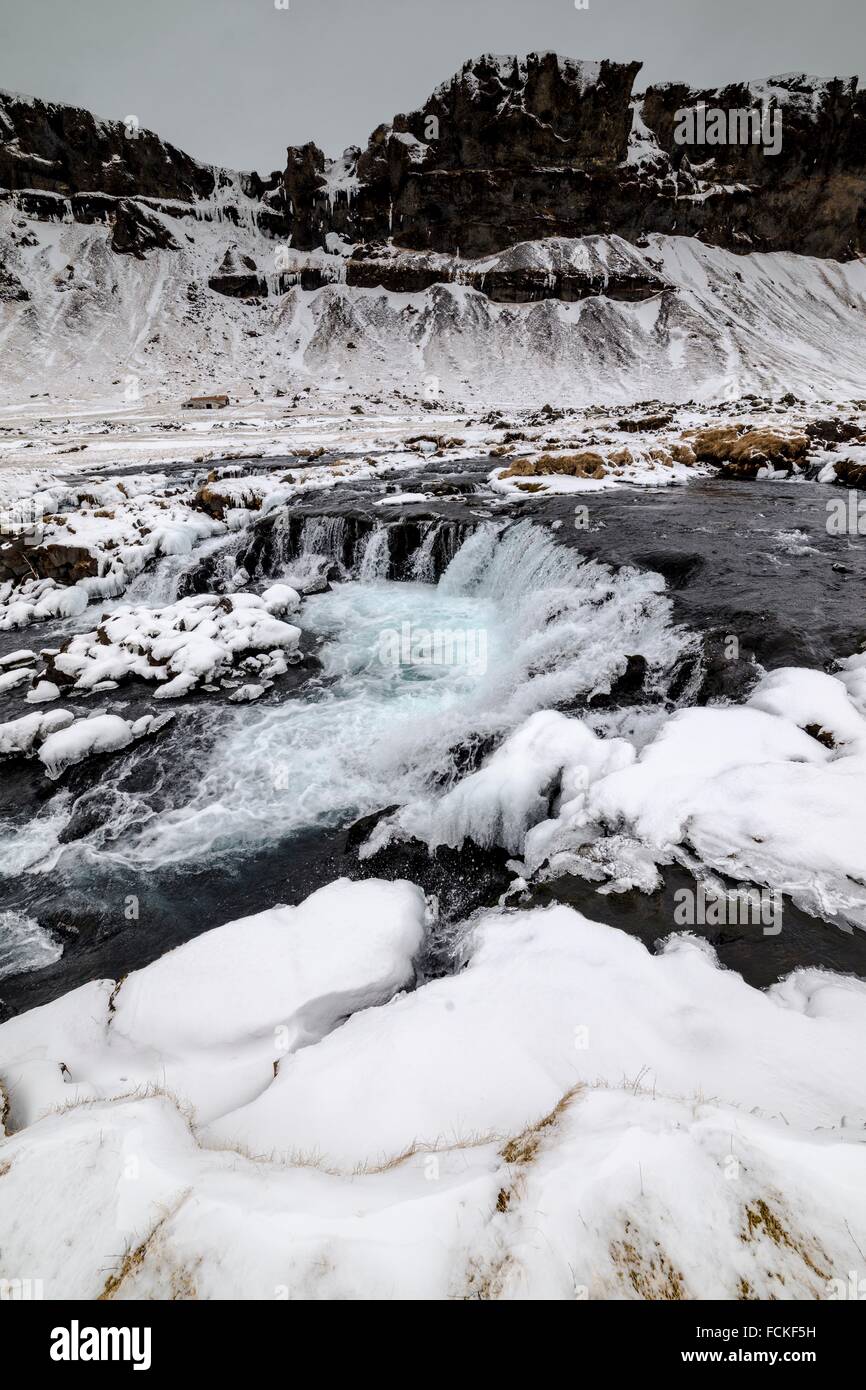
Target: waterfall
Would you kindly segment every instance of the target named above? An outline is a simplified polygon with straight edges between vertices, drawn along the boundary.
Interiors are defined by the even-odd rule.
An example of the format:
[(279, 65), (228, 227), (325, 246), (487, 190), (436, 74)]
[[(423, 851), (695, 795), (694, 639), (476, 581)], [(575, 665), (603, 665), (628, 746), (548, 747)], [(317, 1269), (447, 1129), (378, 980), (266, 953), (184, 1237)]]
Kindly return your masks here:
[(304, 523), (301, 535), (299, 552), (302, 556), (321, 555), (332, 559), (342, 566), (345, 562), (346, 531), (347, 531), (345, 518), (338, 516), (307, 517)]
[(627, 568), (615, 570), (557, 541), (547, 528), (526, 521), (510, 524), (485, 523), (465, 540), (438, 583), (438, 591), (450, 598), (462, 597), (494, 603), (508, 618), (513, 646), (510, 675), (511, 689), (506, 705), (513, 720), (539, 708), (556, 707), (580, 694), (605, 694), (624, 671), (629, 656), (641, 655), (647, 663), (646, 687), (663, 694), (681, 661), (699, 656), (699, 639), (672, 623), (672, 605), (660, 575)]
[(368, 536), (358, 570), (358, 579), (367, 582), (387, 577), (390, 566), (390, 546), (389, 528), (380, 523)]
[(436, 572), (434, 551), (443, 523), (439, 522), (425, 523), (423, 538), (421, 544), (411, 559), (410, 572), (413, 579), (422, 582), (433, 583), (436, 579)]
[(126, 588), (123, 598), (124, 602), (130, 604), (145, 604), (155, 608), (174, 602), (178, 595), (178, 589), (181, 577), (189, 566), (189, 556), (170, 554), (159, 558), (152, 568), (144, 571), (135, 577)]

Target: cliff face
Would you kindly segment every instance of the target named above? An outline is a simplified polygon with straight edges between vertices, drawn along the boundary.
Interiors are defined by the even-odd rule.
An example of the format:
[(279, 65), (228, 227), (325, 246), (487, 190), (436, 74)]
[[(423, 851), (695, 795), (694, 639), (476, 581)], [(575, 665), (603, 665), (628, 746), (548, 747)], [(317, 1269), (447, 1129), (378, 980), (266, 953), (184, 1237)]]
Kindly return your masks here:
[(174, 216), (208, 215), (218, 208), (218, 215), (236, 223), (241, 217), (241, 200), (252, 201), (265, 229), (275, 236), (288, 236), (290, 228), (284, 214), (285, 199), (280, 172), (265, 180), (255, 173), (238, 173), (203, 164), (134, 122), (102, 121), (83, 109), (0, 92), (0, 190), (7, 190), (26, 214), (43, 220), (67, 217), (83, 222), (106, 221), (119, 224), (114, 250), (143, 252), (169, 242), (170, 238), (131, 229), (145, 222), (149, 214), (129, 204), (131, 199), (144, 200)]
[[(551, 54), (531, 54), (524, 60), (486, 56), (468, 63), (418, 110), (377, 129), (362, 154), (329, 163), (315, 145), (289, 150), (285, 184), (294, 208), (294, 245), (308, 250), (323, 245), (329, 231), (362, 243), (391, 237), (396, 246), (474, 257), (497, 252), (519, 241), (612, 232), (633, 239), (651, 232), (696, 235), (713, 244), (739, 250), (787, 250), (846, 259), (866, 249), (866, 94), (853, 78), (822, 81), (799, 74), (703, 92), (678, 83), (650, 87), (642, 97), (631, 97), (639, 63), (580, 63)], [(762, 144), (676, 143), (675, 113), (701, 105), (714, 109), (755, 111), (782, 125), (779, 152), (767, 153)]]
[(374, 130), (366, 149), (334, 176), (315, 145), (289, 150), (285, 186), (295, 209), (294, 245), (311, 250), (330, 230), (360, 241), (386, 240), (391, 234), (399, 247), (482, 256), (522, 241), (553, 235), (576, 235), (593, 227), (587, 206), (594, 179), (603, 187), (606, 174), (625, 157), (631, 121), (629, 97), (640, 63), (584, 63), (548, 54), (530, 54), (525, 58), (484, 56), (469, 63), (435, 91), (422, 108)]
[[(655, 225), (650, 229), (695, 233), (708, 242), (737, 249), (786, 250), (844, 260), (866, 252), (866, 90), (859, 88), (857, 78), (822, 81), (801, 73), (717, 89), (697, 90), (676, 83), (649, 87), (641, 103), (641, 115), (681, 185), (687, 177), (707, 187), (687, 207), (679, 199), (680, 225), (665, 228)], [(676, 112), (685, 109), (696, 110), (702, 103), (707, 109), (765, 111), (768, 125), (776, 120), (780, 134), (778, 154), (765, 153), (760, 144), (678, 145), (674, 137)]]
[(99, 120), (86, 110), (0, 92), (0, 187), (41, 190), (66, 196), (94, 191), (121, 197), (136, 196), (187, 201), (211, 196), (215, 186), (214, 171), (136, 124)]
[[(852, 78), (825, 82), (798, 74), (706, 92), (669, 82), (632, 95), (640, 63), (582, 62), (543, 52), (522, 58), (486, 56), (468, 62), (418, 109), (376, 129), (363, 150), (354, 146), (332, 161), (314, 144), (288, 148), (286, 168), (265, 178), (202, 164), (138, 126), (98, 120), (86, 111), (0, 93), (0, 194), (29, 216), (111, 224), (113, 251), (141, 257), (178, 246), (172, 229), (182, 217), (231, 223), (292, 244), (292, 265), (259, 255), (257, 267), (212, 266), (211, 289), (244, 297), (282, 292), (294, 283), (310, 289), (338, 278), (349, 284), (412, 291), (442, 280), (460, 279), (500, 299), (577, 298), (599, 292), (597, 277), (565, 264), (559, 268), (518, 257), (507, 266), (486, 267), (482, 260), (529, 242), (614, 234), (641, 246), (650, 233), (694, 236), (712, 245), (737, 251), (784, 250), (843, 260), (866, 252), (866, 94)], [(762, 112), (770, 122), (781, 120), (781, 143), (774, 154), (759, 144), (712, 144), (698, 121), (690, 144), (675, 139), (677, 112), (702, 108)], [(655, 290), (628, 277), (609, 279), (603, 292), (631, 299)], [(18, 293), (10, 280), (4, 297)]]

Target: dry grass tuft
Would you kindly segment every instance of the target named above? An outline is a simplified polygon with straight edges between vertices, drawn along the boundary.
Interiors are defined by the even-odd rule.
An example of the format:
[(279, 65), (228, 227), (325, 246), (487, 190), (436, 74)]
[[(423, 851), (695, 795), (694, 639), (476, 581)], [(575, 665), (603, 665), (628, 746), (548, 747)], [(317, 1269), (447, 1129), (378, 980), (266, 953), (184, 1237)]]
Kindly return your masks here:
[(141, 1268), (151, 1248), (158, 1238), (165, 1225), (177, 1212), (190, 1195), (193, 1189), (187, 1189), (179, 1197), (170, 1209), (166, 1210), (141, 1243), (135, 1247), (127, 1249), (117, 1270), (108, 1276), (101, 1291), (97, 1296), (97, 1301), (110, 1301), (128, 1278)]
[(578, 1083), (563, 1095), (553, 1110), (518, 1135), (508, 1140), (500, 1152), (503, 1159), (510, 1164), (524, 1165), (530, 1163), (535, 1157), (547, 1132), (555, 1127), (576, 1096), (584, 1090), (583, 1083)]
[[(816, 1241), (811, 1242), (813, 1249), (809, 1249), (804, 1241), (795, 1237), (785, 1226), (777, 1212), (763, 1199), (757, 1199), (754, 1203), (745, 1207), (746, 1229), (739, 1239), (748, 1244), (763, 1235), (779, 1248), (785, 1248), (798, 1255), (813, 1274), (825, 1282), (831, 1278), (832, 1261)], [(816, 1262), (816, 1258), (826, 1262), (827, 1268), (823, 1268)]]
[(694, 449), (688, 443), (681, 442), (669, 444), (670, 455), (675, 462), (688, 466), (692, 466), (696, 461), (696, 455)]
[(766, 428), (749, 428), (741, 424), (732, 424), (688, 431), (682, 439), (690, 444), (698, 461), (721, 465), (731, 471), (742, 474), (758, 469), (768, 463), (779, 468), (789, 468), (805, 460), (810, 442), (806, 434), (786, 433)]
[(625, 446), (609, 454), (608, 463), (619, 467), (630, 466), (635, 463), (635, 458), (631, 451)]
[(585, 478), (599, 479), (605, 476), (607, 470), (603, 456), (592, 451), (584, 451), (573, 454), (557, 455), (544, 454), (536, 460), (520, 459), (516, 461), (499, 475), (500, 479), (512, 477), (535, 477), (547, 475), (563, 475)]
[[(621, 1241), (611, 1241), (609, 1249), (612, 1262), (620, 1277), (626, 1279), (638, 1296), (646, 1301), (682, 1301), (688, 1297), (682, 1272), (676, 1269), (664, 1252), (656, 1239), (652, 1243), (654, 1254), (644, 1255), (631, 1239), (626, 1238)], [(631, 1222), (625, 1221), (625, 1233), (627, 1238), (632, 1228)]]
[(850, 487), (866, 487), (866, 463), (857, 463), (849, 457), (836, 463), (834, 469), (837, 479)]

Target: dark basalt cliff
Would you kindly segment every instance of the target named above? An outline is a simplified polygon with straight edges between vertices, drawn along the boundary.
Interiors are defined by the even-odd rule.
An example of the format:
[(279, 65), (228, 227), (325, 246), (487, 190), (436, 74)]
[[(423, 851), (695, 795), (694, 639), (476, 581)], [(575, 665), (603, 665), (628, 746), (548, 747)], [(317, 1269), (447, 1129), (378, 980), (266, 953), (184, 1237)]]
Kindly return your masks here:
[[(351, 181), (331, 178), (333, 168), (314, 145), (289, 150), (284, 184), (294, 207), (294, 246), (313, 249), (332, 231), (354, 242), (392, 238), (395, 246), (475, 257), (490, 254), (521, 241), (611, 232), (633, 240), (649, 232), (692, 235), (734, 250), (789, 250), (833, 258), (850, 258), (866, 250), (866, 91), (859, 90), (856, 78), (822, 82), (800, 74), (702, 92), (679, 83), (650, 87), (642, 97), (631, 96), (639, 63), (580, 63), (551, 54), (530, 54), (525, 60), (484, 57), (469, 63), (418, 110), (374, 131), (367, 148), (350, 161)], [(769, 120), (781, 119), (781, 148), (773, 155), (759, 145), (676, 144), (674, 133), (676, 112), (703, 104), (712, 109), (767, 111)]]
[[(175, 217), (193, 214), (194, 206), (220, 196), (222, 214), (229, 220), (237, 220), (237, 209), (225, 195), (226, 189), (259, 202), (262, 229), (277, 237), (288, 235), (290, 228), (284, 213), (285, 195), (279, 170), (265, 180), (255, 173), (236, 173), (199, 162), (131, 119), (124, 122), (98, 119), (85, 110), (0, 91), (0, 185), (28, 215), (45, 220), (67, 216), (82, 222), (121, 220), (114, 250), (152, 249), (164, 241), (141, 208), (130, 204), (129, 199), (143, 199)], [(141, 237), (130, 236), (133, 221), (141, 225)]]
[(0, 92), (0, 186), (12, 189), (35, 189), (68, 196), (89, 192), (100, 192), (120, 197), (139, 196), (187, 201), (210, 196), (215, 186), (214, 171), (132, 122), (102, 121), (82, 109)]
[[(313, 287), (329, 279), (411, 291), (455, 277), (503, 300), (608, 293), (634, 298), (657, 290), (651, 279), (607, 277), (605, 283), (565, 265), (553, 274), (518, 260), (507, 268), (466, 265), (527, 242), (613, 233), (640, 246), (648, 233), (689, 235), (734, 251), (784, 250), (843, 260), (866, 253), (866, 93), (853, 78), (824, 81), (796, 74), (706, 92), (671, 82), (632, 94), (640, 63), (584, 62), (544, 52), (519, 58), (487, 55), (469, 62), (415, 111), (376, 128), (364, 149), (354, 147), (332, 161), (314, 144), (288, 148), (285, 170), (268, 176), (233, 173), (200, 163), (136, 125), (97, 120), (86, 111), (0, 93), (0, 192), (31, 217), (110, 222), (113, 250), (138, 256), (174, 244), (166, 222), (190, 215), (240, 222), (251, 215), (264, 234), (291, 242), (292, 262), (286, 283)], [(757, 144), (676, 143), (676, 112), (702, 105), (712, 109), (760, 111), (781, 119), (782, 141), (776, 154)], [(211, 289), (239, 295), (265, 294), (281, 284), (246, 264), (214, 267)], [(296, 255), (336, 249), (352, 252), (340, 258)]]
[(287, 152), (286, 187), (295, 208), (296, 230), (294, 244), (308, 249), (320, 243), (323, 233), (333, 229), (355, 240), (380, 240), (392, 234), (397, 245), (479, 257), (513, 244), (550, 235), (572, 236), (606, 229), (587, 214), (586, 205), (594, 177), (601, 179), (625, 157), (631, 121), (630, 94), (640, 63), (582, 63), (550, 54), (531, 54), (525, 59), (484, 57), (468, 63), (419, 110), (378, 128), (355, 162), (357, 188), (352, 197), (313, 183), (313, 170), (323, 171), (321, 152), (313, 146)]

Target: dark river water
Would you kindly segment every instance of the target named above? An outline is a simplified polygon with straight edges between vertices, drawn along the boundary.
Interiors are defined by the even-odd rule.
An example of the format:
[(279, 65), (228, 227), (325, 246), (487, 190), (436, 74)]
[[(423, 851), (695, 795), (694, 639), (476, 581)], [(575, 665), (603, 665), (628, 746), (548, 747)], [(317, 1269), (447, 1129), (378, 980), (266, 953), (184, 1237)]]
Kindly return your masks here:
[[(293, 903), (340, 874), (411, 877), (438, 895), (446, 922), (497, 900), (509, 881), (504, 854), (445, 851), (436, 856), (408, 845), (359, 864), (353, 821), (390, 803), (388, 794), (347, 796), (344, 812), (301, 818), (260, 845), (242, 835), (234, 847), (228, 838), (197, 861), (138, 864), (110, 852), (116, 807), (138, 804), (165, 815), (193, 799), (215, 740), (233, 721), (255, 720), (262, 711), (228, 709), (214, 696), (173, 702), (177, 719), (163, 734), (113, 757), (94, 758), (49, 783), (37, 762), (7, 762), (0, 773), (0, 819), (8, 832), (37, 839), (56, 810), (63, 850), (47, 872), (0, 861), (0, 909), (26, 912), (63, 941), (63, 956), (49, 966), (0, 979), (0, 1018), (47, 1001), (88, 980), (123, 975), (210, 927), (282, 902)], [(503, 502), (482, 486), (490, 460), (464, 466), (430, 466), (383, 485), (397, 491), (437, 493), (426, 503), (380, 507), (382, 482), (304, 498), (304, 514), (354, 518), (356, 525), (449, 522), (466, 528), (524, 518), (553, 533), (556, 543), (608, 564), (661, 572), (667, 583), (676, 621), (703, 638), (700, 682), (672, 679), (667, 702), (741, 697), (763, 668), (797, 664), (825, 669), (866, 642), (866, 552), (862, 538), (833, 537), (826, 529), (827, 503), (840, 497), (839, 489), (806, 482), (742, 482), (698, 480), (686, 488), (639, 489)], [(751, 928), (704, 928), (724, 964), (763, 987), (799, 965), (818, 965), (866, 977), (866, 936), (810, 917), (785, 904), (785, 931), (772, 939)], [(653, 945), (673, 930), (673, 891), (691, 880), (672, 869), (660, 893), (601, 896), (582, 880), (566, 879), (534, 891), (533, 902), (564, 901)], [(298, 708), (320, 698), (324, 687), (315, 642), (308, 640), (308, 664), (264, 698), (271, 712), (291, 702)], [(73, 630), (93, 626), (95, 608), (74, 622), (0, 634), (0, 654), (21, 646), (49, 647)], [(154, 709), (149, 688), (123, 690), (124, 718)], [(423, 967), (432, 974), (447, 967), (447, 955), (434, 938)], [(2, 720), (22, 714), (20, 698), (6, 697), (0, 706)], [(641, 697), (625, 686), (610, 699), (633, 703)], [(93, 712), (85, 700), (61, 700), (77, 713)], [(286, 458), (266, 466), (285, 469)]]

